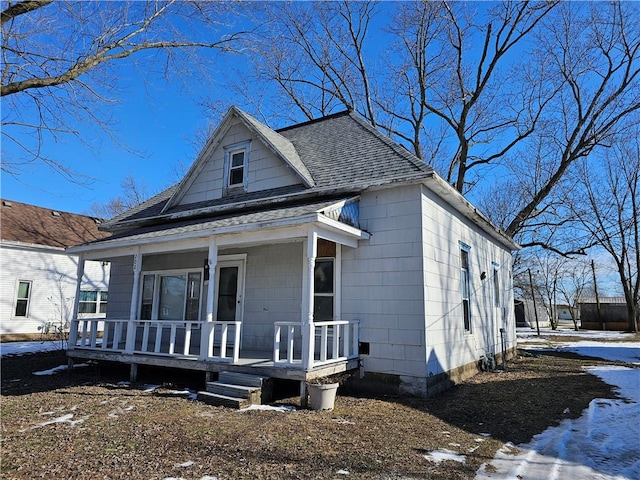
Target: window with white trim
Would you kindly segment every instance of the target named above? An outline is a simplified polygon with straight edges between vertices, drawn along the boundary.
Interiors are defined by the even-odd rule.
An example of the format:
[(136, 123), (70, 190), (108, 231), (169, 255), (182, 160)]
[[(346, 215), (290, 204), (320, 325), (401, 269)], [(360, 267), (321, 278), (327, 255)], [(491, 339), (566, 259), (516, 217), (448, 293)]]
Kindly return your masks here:
[(202, 289), (202, 271), (180, 271), (178, 272), (145, 273), (142, 279), (140, 309), (139, 314), (141, 320), (175, 320), (198, 321), (199, 317)]
[(26, 281), (22, 280), (18, 282), (18, 285), (16, 303), (14, 313), (14, 317), (28, 317), (32, 285), (32, 281)]
[(318, 258), (315, 263), (314, 276), (314, 321), (330, 321), (334, 319), (334, 305), (335, 293), (334, 270), (335, 258)]
[(94, 290), (90, 291), (81, 291), (78, 304), (78, 314), (105, 314), (108, 297), (108, 293), (105, 291), (99, 291)]
[(469, 258), (470, 248), (462, 243), (460, 249), (461, 284), (461, 297), (463, 313), (463, 319), (464, 331), (471, 333), (470, 304), (470, 265)]
[(228, 191), (234, 191), (237, 189), (246, 189), (247, 186), (248, 172), (249, 148), (250, 142), (246, 141), (224, 147), (225, 151), (225, 169), (224, 173), (225, 179), (225, 189)]

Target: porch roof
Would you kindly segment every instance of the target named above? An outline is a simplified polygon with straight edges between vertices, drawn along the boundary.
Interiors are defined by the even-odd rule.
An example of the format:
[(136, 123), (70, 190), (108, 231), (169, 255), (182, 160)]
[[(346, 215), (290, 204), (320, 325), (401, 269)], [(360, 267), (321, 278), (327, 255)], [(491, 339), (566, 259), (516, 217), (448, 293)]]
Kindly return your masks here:
[[(353, 206), (357, 204), (357, 197), (337, 199), (326, 199), (300, 205), (272, 206), (256, 211), (235, 212), (230, 214), (186, 219), (181, 221), (141, 227), (123, 232), (117, 233), (108, 238), (70, 248), (68, 252), (74, 254), (96, 252), (104, 252), (118, 248), (193, 239), (209, 238), (213, 236), (253, 233), (252, 241), (259, 241), (261, 236), (266, 240), (274, 237), (266, 234), (266, 230), (291, 228), (295, 230), (286, 232), (282, 238), (304, 237), (307, 230), (294, 228), (310, 224), (315, 224), (329, 231), (339, 232), (341, 238), (333, 238), (339, 242), (355, 245), (357, 240), (368, 238), (368, 234), (357, 227), (357, 213), (355, 216)], [(342, 216), (337, 214), (343, 208), (347, 214)]]

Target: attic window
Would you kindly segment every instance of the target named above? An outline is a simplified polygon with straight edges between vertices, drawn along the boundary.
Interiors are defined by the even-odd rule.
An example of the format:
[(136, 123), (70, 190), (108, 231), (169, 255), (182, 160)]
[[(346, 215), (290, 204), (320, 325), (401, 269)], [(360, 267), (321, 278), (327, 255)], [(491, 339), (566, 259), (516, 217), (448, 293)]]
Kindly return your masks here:
[(234, 190), (243, 188), (246, 189), (248, 181), (249, 142), (241, 142), (225, 147), (225, 187), (229, 190)]
[(56, 211), (52, 211), (51, 214), (56, 217), (60, 217), (60, 212)]

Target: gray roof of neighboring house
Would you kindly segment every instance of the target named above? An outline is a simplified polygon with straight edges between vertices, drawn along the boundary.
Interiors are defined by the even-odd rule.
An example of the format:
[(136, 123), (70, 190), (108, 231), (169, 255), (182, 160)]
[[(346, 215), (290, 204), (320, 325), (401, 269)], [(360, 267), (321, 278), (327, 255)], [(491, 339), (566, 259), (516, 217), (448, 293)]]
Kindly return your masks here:
[[(626, 299), (622, 295), (618, 297), (599, 297), (600, 304), (619, 304), (626, 305)], [(583, 297), (579, 299), (577, 303), (584, 304), (597, 304), (596, 297)]]
[[(294, 147), (301, 164), (307, 171), (313, 186), (299, 185), (227, 197), (195, 204), (173, 206), (162, 212), (178, 186), (173, 187), (108, 222), (107, 228), (116, 231), (132, 222), (159, 221), (158, 217), (171, 218), (178, 214), (200, 209), (209, 209), (209, 214), (223, 211), (227, 213), (236, 206), (241, 211), (254, 204), (264, 206), (265, 203), (281, 204), (283, 197), (297, 198), (332, 196), (356, 194), (374, 185), (415, 180), (431, 176), (434, 170), (408, 151), (380, 133), (350, 110), (314, 120), (273, 131), (243, 112), (241, 117), (286, 152), (290, 161), (296, 162), (295, 155), (290, 151), (289, 144)], [(304, 178), (308, 174), (301, 168), (296, 169)]]

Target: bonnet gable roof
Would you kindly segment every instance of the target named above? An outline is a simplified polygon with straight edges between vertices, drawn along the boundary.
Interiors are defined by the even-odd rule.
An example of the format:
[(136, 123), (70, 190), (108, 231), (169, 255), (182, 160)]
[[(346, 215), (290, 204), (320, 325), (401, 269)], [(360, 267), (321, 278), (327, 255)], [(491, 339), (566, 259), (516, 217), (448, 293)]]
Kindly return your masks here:
[(190, 186), (204, 168), (209, 154), (223, 142), (224, 138), (230, 127), (234, 118), (239, 119), (245, 127), (259, 139), (267, 148), (284, 162), (300, 179), (307, 188), (313, 187), (315, 183), (311, 174), (303, 162), (291, 141), (276, 132), (233, 105), (212, 135), (185, 177), (178, 185), (175, 191), (166, 203), (162, 210), (163, 213), (177, 205)]

